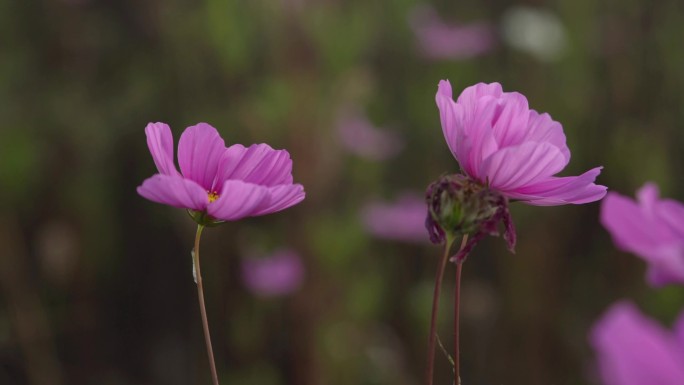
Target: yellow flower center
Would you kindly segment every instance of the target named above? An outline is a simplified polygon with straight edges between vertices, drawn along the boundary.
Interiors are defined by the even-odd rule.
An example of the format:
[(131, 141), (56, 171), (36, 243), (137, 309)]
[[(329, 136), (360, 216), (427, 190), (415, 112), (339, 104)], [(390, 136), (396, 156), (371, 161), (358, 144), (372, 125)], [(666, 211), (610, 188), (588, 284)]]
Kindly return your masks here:
[(213, 191), (212, 192), (208, 192), (208, 199), (210, 203), (213, 202), (219, 198), (219, 194), (217, 192)]

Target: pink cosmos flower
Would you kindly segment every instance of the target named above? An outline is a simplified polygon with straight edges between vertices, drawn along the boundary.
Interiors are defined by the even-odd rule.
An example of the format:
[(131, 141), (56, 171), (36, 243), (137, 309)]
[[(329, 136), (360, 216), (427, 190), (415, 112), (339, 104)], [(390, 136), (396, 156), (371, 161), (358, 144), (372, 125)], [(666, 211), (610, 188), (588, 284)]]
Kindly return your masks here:
[(455, 102), (452, 98), (452, 90), (449, 81), (442, 80), (439, 84), (436, 100), (440, 113), (442, 128), (447, 144), (463, 170), (468, 176), (512, 199), (533, 205), (545, 206), (588, 203), (599, 200), (605, 196), (607, 188), (593, 183), (600, 172), (601, 167), (594, 168), (579, 176), (560, 177), (554, 176), (566, 167), (570, 159), (570, 154), (561, 125), (545, 113), (541, 114), (528, 108), (527, 98), (517, 92), (503, 92), (499, 83), (486, 84), (482, 83), (466, 88)]
[(432, 8), (424, 6), (418, 6), (411, 14), (409, 20), (421, 50), (426, 58), (438, 60), (444, 59), (463, 60), (483, 55), (492, 50), (495, 44), (495, 30), (488, 22), (476, 22), (459, 25), (450, 25), (441, 20), (436, 11)]
[(656, 287), (671, 283), (684, 284), (684, 204), (668, 199), (659, 199), (659, 190), (655, 184), (647, 183), (637, 193), (637, 202), (616, 193), (610, 193), (603, 202), (601, 209), (601, 222), (611, 234), (615, 243), (623, 250), (637, 254), (649, 264), (647, 275), (648, 282)]
[(291, 158), (286, 150), (275, 150), (266, 144), (255, 144), (248, 147), (236, 144), (226, 148), (224, 141), (212, 126), (203, 122), (187, 128), (181, 136), (178, 146), (179, 173), (174, 164), (173, 139), (169, 125), (162, 123), (151, 123), (146, 126), (147, 143), (159, 173), (147, 179), (137, 189), (139, 194), (152, 201), (189, 210), (197, 222), (234, 221), (245, 217), (262, 215), (277, 212), (301, 202), (305, 196), (302, 185), (293, 183)]
[(250, 257), (243, 260), (242, 267), (242, 275), (244, 283), (249, 290), (256, 295), (262, 297), (275, 297), (289, 294), (300, 288), (304, 278), (304, 266), (298, 254), (291, 250), (283, 249), (275, 252), (271, 255), (267, 257)]
[(385, 202), (372, 202), (365, 206), (362, 212), (362, 220), (367, 230), (372, 234), (380, 238), (418, 243), (429, 242), (429, 238), (426, 233), (425, 228), (425, 199), (421, 196), (417, 194), (405, 193), (394, 202), (389, 203)]
[(668, 331), (652, 320), (642, 315), (633, 304), (623, 301), (613, 305), (597, 323), (591, 332), (590, 340), (597, 354), (600, 373), (605, 385), (677, 385), (684, 384), (684, 312), (682, 312), (675, 324), (673, 332)]

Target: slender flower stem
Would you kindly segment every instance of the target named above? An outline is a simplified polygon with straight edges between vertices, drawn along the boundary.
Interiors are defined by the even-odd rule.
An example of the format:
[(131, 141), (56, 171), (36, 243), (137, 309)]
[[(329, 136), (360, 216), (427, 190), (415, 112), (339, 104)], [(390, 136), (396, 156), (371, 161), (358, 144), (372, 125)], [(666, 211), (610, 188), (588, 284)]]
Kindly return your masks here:
[(432, 307), (428, 348), (428, 353), (426, 375), (426, 385), (433, 385), (433, 380), (434, 366), (435, 348), (437, 335), (436, 330), (436, 320), (438, 311), (439, 299), (444, 271), (449, 257), (449, 251), (453, 242), (453, 240), (447, 237), (442, 257), (436, 275)]
[[(462, 265), (465, 259), (456, 262), (456, 268), (454, 296), (454, 373), (454, 385), (461, 385), (460, 379), (459, 342), (459, 330), (460, 286)], [(464, 235), (461, 244), (460, 250), (463, 250), (467, 242), (468, 235)]]
[(204, 227), (203, 225), (198, 225), (194, 246), (193, 262), (194, 264), (196, 276), (196, 283), (198, 291), (198, 295), (205, 339), (212, 377), (213, 385), (219, 385), (218, 377), (214, 359), (208, 323), (203, 292), (203, 285), (200, 267), (199, 250), (200, 239), (202, 231)]

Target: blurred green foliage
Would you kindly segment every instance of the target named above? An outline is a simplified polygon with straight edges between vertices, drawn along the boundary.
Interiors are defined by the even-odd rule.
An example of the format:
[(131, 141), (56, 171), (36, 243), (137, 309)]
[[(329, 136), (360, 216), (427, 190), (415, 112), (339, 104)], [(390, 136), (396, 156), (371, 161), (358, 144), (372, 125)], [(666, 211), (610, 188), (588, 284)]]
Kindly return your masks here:
[[(135, 193), (135, 187), (156, 170), (147, 150), (143, 129), (150, 120), (170, 123), (176, 137), (189, 125), (204, 120), (217, 127), (228, 143), (265, 142), (292, 153), (295, 179), (308, 190), (305, 202), (284, 212), (208, 230), (202, 248), (209, 318), (219, 370), (224, 383), (247, 385), (419, 384), (424, 370), (431, 291), (439, 248), (373, 239), (360, 224), (359, 211), (369, 199), (391, 199), (404, 190), (422, 191), (432, 179), (458, 168), (443, 140), (433, 96), (439, 79), (450, 78), (456, 92), (479, 81), (496, 81), (527, 96), (533, 109), (548, 112), (563, 125), (573, 157), (567, 173), (577, 173), (599, 164), (605, 167), (599, 182), (630, 196), (647, 179), (659, 183), (664, 195), (684, 201), (684, 70), (682, 3), (675, 0), (530, 2), (558, 14), (569, 44), (557, 61), (543, 61), (499, 42), (488, 55), (463, 61), (432, 61), (423, 57), (407, 20), (418, 1), (306, 0), (202, 1), (0, 0), (0, 118), (0, 324), (0, 384), (208, 384), (208, 371), (190, 266), (193, 225), (183, 211), (147, 202)], [(607, 232), (598, 226), (598, 204), (552, 208), (516, 206), (512, 208), (519, 241), (516, 256), (509, 255), (501, 239), (482, 241), (464, 267), (462, 349), (463, 384), (579, 384), (591, 381), (592, 357), (585, 340), (589, 327), (607, 305), (620, 297), (633, 298), (652, 314), (669, 321), (684, 304), (682, 288), (653, 291), (644, 284), (642, 262), (614, 249)], [(287, 298), (261, 300), (245, 290), (240, 279), (240, 257), (253, 249), (272, 249), (283, 246), (295, 248), (304, 256), (307, 270), (303, 289)], [(377, 125), (391, 127), (405, 137), (407, 148), (395, 159), (379, 163), (354, 157), (341, 146), (334, 126), (341, 107), (358, 105)], [(443, 19), (453, 22), (484, 20), (496, 27), (515, 2), (494, 0), (470, 3), (437, 1), (433, 4)], [(448, 270), (439, 327), (442, 339), (449, 348), (451, 276)], [(438, 351), (437, 382), (448, 383), (451, 370)]]

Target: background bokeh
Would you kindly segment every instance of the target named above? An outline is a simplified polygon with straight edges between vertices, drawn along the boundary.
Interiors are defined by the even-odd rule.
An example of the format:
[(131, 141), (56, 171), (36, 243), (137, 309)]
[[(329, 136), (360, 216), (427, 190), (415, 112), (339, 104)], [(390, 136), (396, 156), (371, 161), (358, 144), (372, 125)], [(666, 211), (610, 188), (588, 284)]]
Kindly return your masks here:
[[(684, 95), (683, 6), (681, 0), (454, 1), (278, 0), (226, 1), (0, 0), (0, 384), (12, 385), (207, 384), (209, 376), (190, 258), (195, 225), (182, 210), (158, 205), (140, 198), (134, 188), (156, 171), (145, 142), (144, 127), (150, 121), (169, 122), (177, 139), (184, 128), (203, 120), (216, 127), (228, 143), (266, 143), (289, 150), (294, 161), (294, 178), (306, 188), (307, 200), (284, 212), (207, 229), (202, 244), (203, 272), (210, 325), (222, 383), (246, 385), (420, 384), (423, 377), (432, 286), (440, 249), (414, 237), (405, 241), (380, 238), (363, 226), (364, 210), (371, 201), (395, 201), (408, 192), (422, 193), (429, 182), (458, 168), (443, 139), (434, 97), (438, 80), (449, 78), (456, 93), (473, 83), (496, 81), (527, 96), (533, 109), (548, 112), (563, 125), (573, 157), (565, 176), (603, 164), (599, 183), (630, 196), (646, 180), (658, 182), (664, 195), (684, 201)], [(519, 239), (516, 255), (509, 254), (502, 239), (490, 238), (479, 244), (464, 267), (462, 338), (463, 384), (595, 384), (592, 353), (586, 341), (587, 330), (608, 305), (619, 298), (631, 297), (648, 313), (667, 323), (684, 304), (682, 288), (653, 291), (644, 284), (642, 261), (614, 249), (608, 233), (599, 224), (596, 204), (547, 208), (512, 205)], [(258, 296), (243, 283), (243, 258), (291, 249), (301, 257), (305, 271), (299, 289), (277, 296)], [(452, 269), (447, 270), (439, 329), (449, 350)], [(372, 135), (347, 129), (349, 111), (379, 129)], [(438, 351), (437, 383), (451, 383), (448, 361)], [(387, 139), (380, 134), (391, 135), (392, 148), (373, 154)]]

